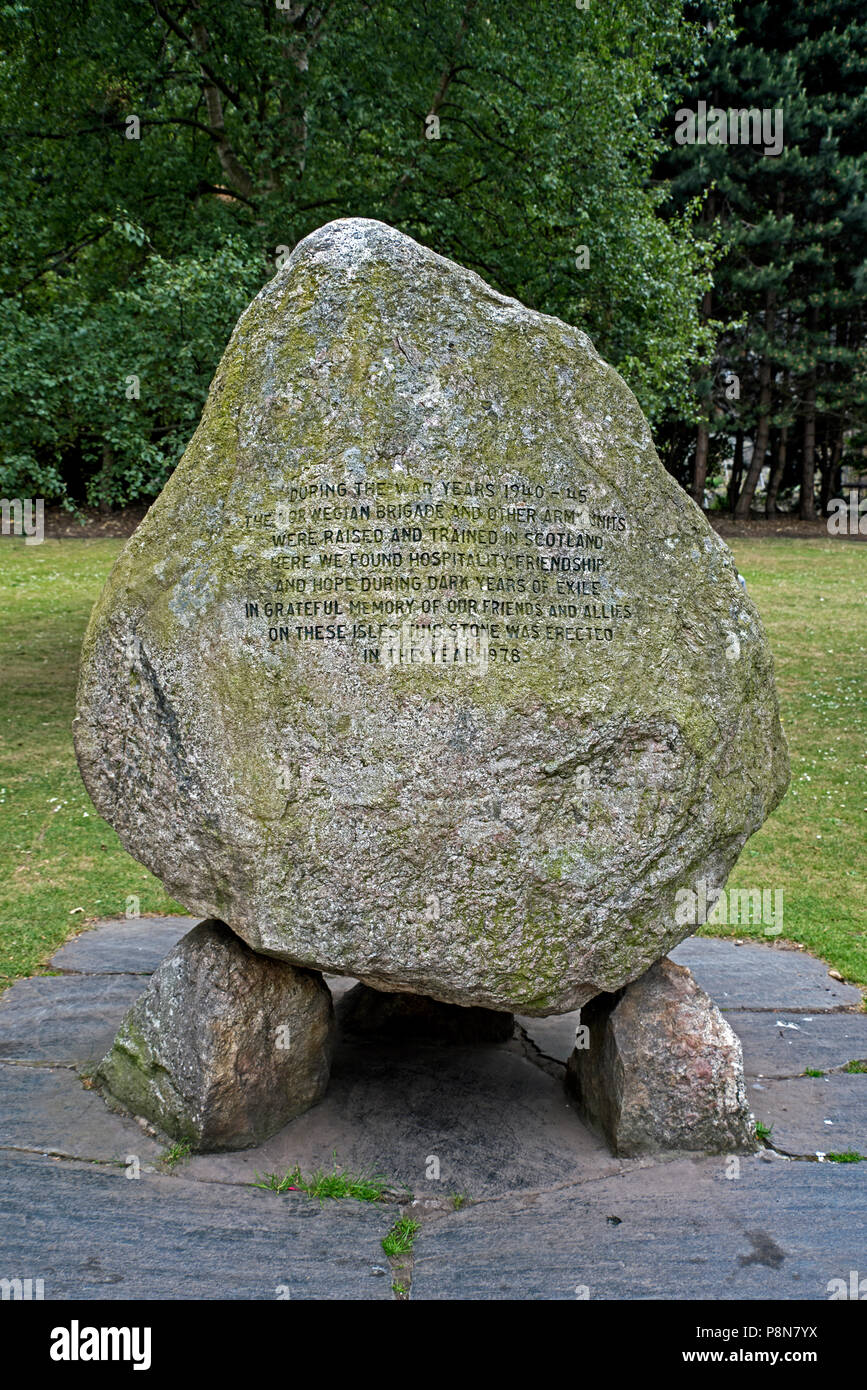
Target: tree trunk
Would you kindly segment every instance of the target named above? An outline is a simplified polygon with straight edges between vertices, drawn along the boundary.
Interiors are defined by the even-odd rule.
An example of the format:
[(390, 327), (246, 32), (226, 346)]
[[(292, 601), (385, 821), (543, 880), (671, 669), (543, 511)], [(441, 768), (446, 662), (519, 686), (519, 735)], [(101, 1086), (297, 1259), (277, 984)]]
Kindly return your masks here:
[[(767, 451), (770, 427), (771, 387), (772, 366), (770, 354), (766, 352), (762, 358), (759, 376), (759, 414), (750, 467), (735, 506), (735, 517), (743, 519), (748, 517)], [(775, 293), (768, 290), (766, 297), (765, 322), (766, 339), (770, 342), (775, 326)]]
[[(708, 468), (709, 446), (709, 422), (712, 411), (712, 405), (709, 397), (707, 407), (706, 418), (698, 423), (697, 429), (695, 454), (691, 490), (691, 495), (699, 507), (703, 508), (705, 488)], [(706, 290), (703, 296), (701, 308), (701, 318), (706, 322), (710, 317), (712, 309), (712, 290)], [(707, 213), (712, 219), (713, 213), (713, 203), (711, 198)]]
[[(457, 73), (457, 60), (460, 48), (468, 30), (473, 11), (479, 0), (467, 0), (452, 46), (449, 58), (441, 76), (432, 100), (428, 116), (437, 116), (450, 86)], [(412, 167), (406, 169), (396, 184), (389, 197), (389, 204), (394, 201), (413, 175), (415, 160)], [(427, 124), (425, 120), (420, 131), (420, 141), (423, 148), (427, 137)]]
[(708, 468), (709, 438), (709, 431), (707, 422), (700, 422), (697, 428), (695, 455), (691, 492), (693, 498), (699, 507), (703, 508), (705, 486)]
[(783, 425), (780, 431), (776, 459), (771, 472), (768, 485), (766, 501), (766, 518), (772, 518), (776, 513), (776, 503), (779, 490), (785, 472), (788, 434), (788, 425)]
[(832, 492), (834, 496), (838, 497), (842, 495), (842, 459), (844, 447), (844, 438), (843, 427), (841, 424), (839, 432), (835, 440), (835, 448), (833, 460)]
[[(281, 45), (281, 53), (288, 71), (294, 69), (295, 83), (284, 82), (280, 87), (279, 104), (280, 117), (288, 126), (292, 160), (298, 179), (302, 178), (306, 169), (309, 135), (309, 110), (308, 77), (311, 54), (319, 42), (323, 27), (331, 9), (331, 2), (320, 9), (306, 3), (293, 3), (276, 10), (276, 20), (284, 26), (285, 37)], [(272, 170), (269, 180), (269, 187), (278, 187), (282, 182), (282, 173)]]
[(837, 496), (840, 490), (837, 481), (839, 474), (843, 443), (841, 434), (836, 434), (830, 446), (826, 449), (822, 469), (820, 516), (826, 516), (828, 512), (828, 506), (832, 495)]
[(741, 519), (749, 518), (751, 505), (766, 457), (769, 433), (769, 415), (763, 414), (759, 418), (750, 465), (735, 507), (735, 517)]
[(816, 403), (816, 374), (814, 368), (809, 374), (804, 400), (802, 469), (801, 474), (801, 491), (799, 513), (801, 519), (812, 520), (816, 519), (814, 489), (815, 483)]
[(738, 429), (736, 433), (732, 472), (729, 483), (728, 492), (728, 500), (729, 510), (733, 511), (738, 494), (743, 470), (744, 434), (743, 429)]
[[(805, 379), (802, 413), (803, 421), (800, 500), (799, 515), (801, 519), (812, 520), (816, 519), (815, 504), (816, 405), (817, 375), (815, 361)], [(810, 306), (807, 311), (806, 324), (806, 342), (807, 352), (812, 354), (815, 348), (815, 332), (818, 314), (815, 306)]]

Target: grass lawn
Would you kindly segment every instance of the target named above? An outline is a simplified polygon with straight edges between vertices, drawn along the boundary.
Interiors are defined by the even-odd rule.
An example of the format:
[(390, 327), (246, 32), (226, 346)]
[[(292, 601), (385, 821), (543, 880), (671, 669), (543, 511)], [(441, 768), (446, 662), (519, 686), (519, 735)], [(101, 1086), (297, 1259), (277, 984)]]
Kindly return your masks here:
[[(762, 829), (748, 841), (729, 880), (728, 887), (783, 889), (784, 938), (800, 943), (835, 967), (846, 979), (867, 985), (867, 874), (864, 867), (867, 818), (867, 546), (842, 540), (761, 539), (730, 542), (736, 561), (762, 617), (774, 655), (782, 719), (790, 750), (791, 782), (786, 797)], [(762, 926), (706, 929), (702, 934), (762, 937)]]
[[(142, 914), (181, 912), (153, 876), (124, 853), (116, 835), (95, 813), (78, 774), (70, 734), (79, 648), (90, 610), (123, 542), (113, 539), (47, 541), (36, 547), (8, 537), (0, 543), (0, 943), (0, 987), (39, 968), (58, 945), (91, 919), (123, 915), (130, 898), (137, 898)], [(784, 890), (784, 937), (804, 944), (849, 979), (867, 986), (867, 925), (864, 847), (867, 818), (867, 726), (865, 692), (867, 609), (864, 599), (867, 547), (834, 540), (750, 539), (732, 543), (738, 566), (762, 615), (775, 653), (784, 724), (792, 757), (792, 786), (774, 816), (746, 846), (728, 886)], [(763, 927), (715, 928), (708, 934), (762, 937)]]
[(90, 919), (124, 915), (128, 898), (138, 897), (142, 914), (183, 910), (168, 898), (160, 883), (124, 851), (114, 831), (95, 812), (78, 772), (71, 736), (79, 648), (93, 604), (123, 543), (115, 539), (46, 541), (40, 546), (27, 546), (15, 537), (0, 542), (0, 767), (0, 989), (18, 975), (32, 973), (58, 945)]

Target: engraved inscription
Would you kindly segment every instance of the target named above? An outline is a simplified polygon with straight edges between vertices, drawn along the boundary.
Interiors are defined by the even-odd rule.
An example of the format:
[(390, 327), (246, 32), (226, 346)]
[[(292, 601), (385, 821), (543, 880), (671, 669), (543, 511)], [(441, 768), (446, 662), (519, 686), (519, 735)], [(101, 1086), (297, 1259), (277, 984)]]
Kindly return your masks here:
[(364, 663), (392, 666), (474, 667), (481, 675), (494, 663), (513, 666), (542, 654), (552, 644), (614, 643), (634, 614), (634, 604), (616, 585), (617, 557), (629, 540), (629, 520), (616, 509), (594, 507), (587, 488), (546, 486), (520, 479), (468, 481), (395, 477), (380, 480), (294, 483), (268, 512), (245, 514), (237, 523), (246, 536), (257, 539), (263, 564), (261, 591), (244, 600), (244, 618), (271, 643), (348, 643), (359, 648)]

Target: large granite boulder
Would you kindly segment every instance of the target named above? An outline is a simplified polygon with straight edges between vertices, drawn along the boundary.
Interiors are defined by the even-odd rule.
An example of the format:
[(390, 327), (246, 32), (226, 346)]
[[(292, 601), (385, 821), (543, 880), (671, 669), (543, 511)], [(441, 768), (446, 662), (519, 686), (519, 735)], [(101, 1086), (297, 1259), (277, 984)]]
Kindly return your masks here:
[(175, 473), (122, 553), (95, 608), (83, 648), (75, 736), (81, 771), (96, 806), (128, 847), (190, 911), (220, 918), (255, 949), (316, 970), (349, 974), (382, 989), (539, 1016), (570, 1010), (635, 978), (696, 926), (677, 913), (676, 891), (704, 882), (711, 904), (746, 841), (780, 800), (789, 776), (767, 641), (727, 548), (661, 465), (636, 398), (581, 331), (498, 294), (475, 275), (377, 221), (335, 221), (304, 239), (239, 320), (213, 383), (200, 425)]

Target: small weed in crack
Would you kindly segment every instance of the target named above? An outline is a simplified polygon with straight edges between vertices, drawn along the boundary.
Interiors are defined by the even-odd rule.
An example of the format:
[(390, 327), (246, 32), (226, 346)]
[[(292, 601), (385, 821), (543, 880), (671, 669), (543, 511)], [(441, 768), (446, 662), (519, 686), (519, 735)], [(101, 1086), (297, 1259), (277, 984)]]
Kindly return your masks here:
[(420, 1227), (418, 1222), (402, 1214), (381, 1241), (382, 1248), (388, 1257), (393, 1274), (392, 1291), (397, 1301), (408, 1301), (412, 1283), (413, 1261), (413, 1246)]
[(419, 1229), (419, 1223), (407, 1217), (401, 1217), (392, 1227), (382, 1241), (382, 1248), (389, 1257), (405, 1254), (412, 1251), (414, 1241)]
[(366, 1202), (394, 1201), (401, 1199), (397, 1185), (380, 1173), (354, 1173), (341, 1169), (338, 1165), (334, 1153), (332, 1170), (328, 1172), (318, 1169), (308, 1176), (303, 1175), (299, 1164), (281, 1176), (272, 1172), (262, 1177), (256, 1172), (257, 1182), (250, 1185), (281, 1194), (292, 1191), (303, 1191), (311, 1198), (317, 1198), (321, 1204), (325, 1199), (335, 1200), (349, 1198)]
[(164, 1153), (161, 1157), (161, 1161), (163, 1165), (171, 1169), (178, 1163), (186, 1159), (191, 1155), (192, 1147), (190, 1140), (184, 1140), (173, 1143)]

